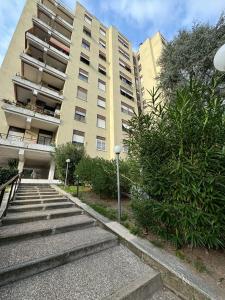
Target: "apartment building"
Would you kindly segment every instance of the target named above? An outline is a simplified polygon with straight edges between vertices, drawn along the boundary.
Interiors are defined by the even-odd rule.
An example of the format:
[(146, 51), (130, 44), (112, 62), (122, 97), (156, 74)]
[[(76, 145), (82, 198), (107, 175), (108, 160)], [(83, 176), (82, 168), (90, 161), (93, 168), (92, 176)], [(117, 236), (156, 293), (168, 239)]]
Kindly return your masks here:
[(148, 38), (142, 43), (141, 43), (139, 48), (135, 56), (135, 61), (136, 77), (138, 81), (138, 87), (139, 93), (138, 97), (141, 108), (145, 113), (149, 112), (149, 107), (147, 104), (150, 97), (148, 91), (152, 90), (152, 88), (157, 86), (157, 76), (160, 71), (160, 67), (158, 61), (162, 52), (164, 46), (166, 42), (164, 38), (159, 31), (153, 37)]
[[(29, 176), (30, 172), (35, 169), (37, 178), (54, 179), (55, 166), (52, 157), (54, 146), (69, 142), (84, 145), (86, 152), (92, 157), (98, 156), (107, 159), (114, 158), (113, 148), (115, 144), (123, 145), (126, 134), (124, 129), (128, 126), (127, 122), (141, 107), (139, 71), (135, 75), (134, 62), (137, 56), (133, 54), (131, 42), (113, 26), (107, 27), (87, 11), (81, 4), (77, 3), (74, 14), (59, 1), (51, 0), (27, 0), (16, 29), (1, 67), (0, 74), (0, 166), (6, 165), (10, 159), (18, 159), (18, 169)], [(145, 58), (144, 43), (140, 48), (140, 64), (146, 65), (142, 62)], [(126, 156), (127, 148), (123, 147), (122, 157)], [(146, 79), (145, 86), (149, 84)]]

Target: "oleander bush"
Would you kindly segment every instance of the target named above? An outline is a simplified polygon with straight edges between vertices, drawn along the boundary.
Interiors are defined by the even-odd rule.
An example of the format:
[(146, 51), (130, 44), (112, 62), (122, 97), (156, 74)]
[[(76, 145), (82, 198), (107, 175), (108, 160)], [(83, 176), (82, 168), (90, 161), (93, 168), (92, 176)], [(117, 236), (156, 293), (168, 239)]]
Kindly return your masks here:
[[(87, 184), (91, 185), (93, 191), (101, 196), (105, 196), (113, 198), (116, 196), (117, 191), (116, 166), (116, 162), (113, 160), (106, 160), (102, 158), (96, 158), (84, 157), (79, 163), (76, 170), (76, 174), (79, 175), (80, 180)], [(128, 179), (129, 171), (129, 163), (125, 161), (121, 160), (120, 163), (120, 180), (121, 192), (125, 193), (129, 193), (130, 188), (131, 184), (130, 180)]]
[(157, 90), (150, 91), (149, 113), (136, 116), (130, 121), (130, 127), (127, 131), (128, 136), (127, 143), (129, 147), (130, 156), (139, 164), (140, 174), (138, 182), (139, 188), (134, 191), (132, 205), (135, 216), (142, 226), (173, 242), (178, 248), (187, 244), (193, 246), (204, 246), (210, 248), (225, 247), (225, 107), (223, 97), (220, 92), (220, 85), (225, 79), (213, 77), (210, 83), (205, 84), (193, 79), (183, 87), (178, 89), (173, 99), (167, 103), (163, 103)]

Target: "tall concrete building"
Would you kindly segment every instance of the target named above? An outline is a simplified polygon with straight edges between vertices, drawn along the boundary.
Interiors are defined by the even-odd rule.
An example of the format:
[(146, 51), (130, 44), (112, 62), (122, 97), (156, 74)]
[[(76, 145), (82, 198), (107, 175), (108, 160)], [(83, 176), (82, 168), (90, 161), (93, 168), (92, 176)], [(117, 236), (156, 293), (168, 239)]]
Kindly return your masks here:
[[(133, 53), (130, 41), (113, 26), (106, 27), (80, 4), (76, 4), (75, 14), (67, 8), (60, 2), (53, 0), (27, 0), (21, 16), (0, 70), (0, 166), (6, 165), (10, 159), (18, 159), (18, 169), (27, 171), (27, 177), (35, 168), (38, 178), (44, 178), (53, 179), (55, 166), (51, 155), (54, 151), (54, 146), (69, 142), (85, 145), (86, 153), (93, 157), (99, 156), (108, 159), (114, 158), (113, 148), (115, 144), (122, 144), (126, 136), (124, 129), (128, 126), (127, 122), (137, 110), (142, 108), (141, 87), (150, 88), (147, 76), (155, 76), (155, 63), (151, 61), (157, 57), (158, 41), (154, 52), (155, 43), (148, 40), (142, 44), (137, 55)], [(122, 157), (126, 156), (127, 148), (123, 147)], [(144, 74), (140, 76), (140, 64)], [(142, 86), (142, 76), (145, 84)]]

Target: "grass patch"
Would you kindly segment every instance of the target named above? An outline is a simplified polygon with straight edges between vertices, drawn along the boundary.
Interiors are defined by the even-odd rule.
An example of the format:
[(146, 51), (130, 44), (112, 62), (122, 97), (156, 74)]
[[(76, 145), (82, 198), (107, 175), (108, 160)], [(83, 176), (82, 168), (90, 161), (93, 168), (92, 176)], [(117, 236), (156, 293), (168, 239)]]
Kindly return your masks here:
[[(63, 189), (65, 191), (69, 193), (73, 196), (77, 196), (77, 186), (68, 186), (60, 185), (59, 187)], [(89, 189), (87, 187), (83, 186), (79, 186), (79, 196), (81, 192), (82, 193), (85, 192)]]

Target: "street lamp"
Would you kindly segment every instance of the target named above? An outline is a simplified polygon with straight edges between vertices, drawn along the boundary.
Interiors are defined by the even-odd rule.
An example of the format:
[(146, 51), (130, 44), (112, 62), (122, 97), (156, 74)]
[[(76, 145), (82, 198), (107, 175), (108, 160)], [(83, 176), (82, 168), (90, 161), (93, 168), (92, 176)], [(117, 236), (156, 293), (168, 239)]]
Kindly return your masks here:
[(214, 61), (213, 62), (216, 69), (220, 71), (225, 72), (225, 44), (219, 48), (216, 53), (214, 57)]
[(68, 170), (69, 162), (70, 164), (70, 159), (66, 159), (66, 172), (65, 183), (65, 187), (67, 184)]
[(121, 152), (121, 150), (122, 150), (120, 145), (117, 145), (114, 147), (114, 151), (116, 155), (117, 174), (117, 184), (118, 200), (118, 222), (122, 221), (121, 220), (121, 206), (120, 189), (120, 183), (119, 166), (119, 156)]

